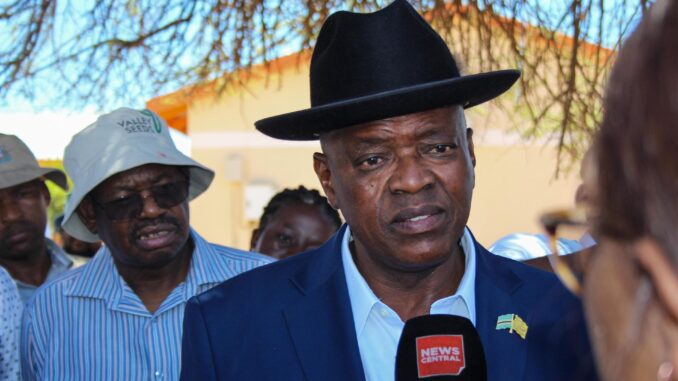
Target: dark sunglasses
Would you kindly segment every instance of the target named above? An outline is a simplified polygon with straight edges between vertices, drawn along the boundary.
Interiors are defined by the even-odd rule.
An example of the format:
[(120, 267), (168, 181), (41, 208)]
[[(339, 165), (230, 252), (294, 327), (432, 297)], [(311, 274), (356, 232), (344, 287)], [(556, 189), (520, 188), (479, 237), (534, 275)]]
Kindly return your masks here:
[(183, 180), (175, 182), (159, 185), (147, 189), (149, 194), (144, 196), (139, 192), (130, 194), (114, 200), (100, 203), (92, 198), (93, 203), (103, 210), (106, 215), (110, 220), (117, 221), (134, 219), (138, 217), (143, 209), (144, 205), (144, 199), (150, 196), (153, 198), (157, 206), (164, 209), (170, 208), (183, 202), (188, 198), (189, 186), (188, 181)]

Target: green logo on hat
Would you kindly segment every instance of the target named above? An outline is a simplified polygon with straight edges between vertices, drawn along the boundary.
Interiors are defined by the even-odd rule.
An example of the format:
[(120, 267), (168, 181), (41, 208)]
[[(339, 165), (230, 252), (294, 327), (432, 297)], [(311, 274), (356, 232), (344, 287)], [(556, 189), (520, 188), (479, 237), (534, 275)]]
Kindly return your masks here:
[(145, 109), (140, 111), (142, 114), (147, 116), (151, 118), (152, 120), (153, 125), (154, 129), (157, 133), (161, 133), (162, 129), (162, 122), (157, 115), (149, 110)]

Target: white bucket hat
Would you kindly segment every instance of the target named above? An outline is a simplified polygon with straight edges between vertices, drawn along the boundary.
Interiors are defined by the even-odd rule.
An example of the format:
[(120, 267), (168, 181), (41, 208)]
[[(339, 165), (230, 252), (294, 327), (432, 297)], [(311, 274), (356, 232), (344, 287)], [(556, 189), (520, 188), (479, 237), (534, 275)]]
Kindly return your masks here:
[(71, 235), (83, 241), (93, 242), (101, 239), (85, 226), (75, 211), (85, 196), (103, 181), (116, 174), (146, 164), (158, 164), (189, 167), (190, 181), (188, 200), (192, 200), (208, 188), (214, 176), (214, 172), (181, 153), (176, 147), (170, 136), (169, 130), (164, 120), (150, 110), (136, 110), (128, 108), (120, 108), (108, 114), (100, 116), (97, 121), (73, 136), (64, 153), (64, 166), (74, 184), (72, 193), (67, 203), (62, 224), (63, 229)]
[(4, 189), (40, 178), (41, 179), (48, 179), (52, 181), (64, 190), (68, 190), (68, 185), (65, 174), (60, 170), (55, 168), (41, 167), (30, 149), (20, 139), (13, 135), (0, 134), (0, 189)]

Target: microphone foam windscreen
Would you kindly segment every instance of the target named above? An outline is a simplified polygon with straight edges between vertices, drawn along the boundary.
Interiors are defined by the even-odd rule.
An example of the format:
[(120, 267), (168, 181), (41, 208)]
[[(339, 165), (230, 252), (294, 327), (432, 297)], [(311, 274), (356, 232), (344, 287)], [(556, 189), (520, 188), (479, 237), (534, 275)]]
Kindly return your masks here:
[(396, 381), (404, 381), (425, 380), (429, 381), (450, 380), (487, 381), (487, 373), (484, 352), (478, 333), (471, 322), (466, 318), (450, 315), (425, 315), (408, 320), (405, 324), (398, 346), (396, 358)]

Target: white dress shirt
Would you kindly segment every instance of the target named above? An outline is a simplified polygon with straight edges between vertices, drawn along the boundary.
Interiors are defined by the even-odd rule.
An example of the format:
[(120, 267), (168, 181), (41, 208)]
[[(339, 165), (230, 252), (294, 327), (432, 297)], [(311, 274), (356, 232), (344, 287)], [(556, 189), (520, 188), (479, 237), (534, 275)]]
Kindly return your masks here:
[[(349, 242), (351, 238), (351, 232), (348, 227), (342, 241), (342, 259), (354, 321), (358, 344), (366, 381), (392, 381), (395, 377), (395, 359), (399, 340), (405, 324), (393, 309), (380, 301), (358, 270), (353, 260), (349, 247)], [(460, 242), (465, 255), (465, 271), (458, 288), (455, 294), (438, 300), (433, 303), (430, 310), (430, 314), (446, 314), (466, 317), (475, 325), (476, 321), (475, 298), (476, 254), (473, 240), (469, 230), (465, 229)]]

